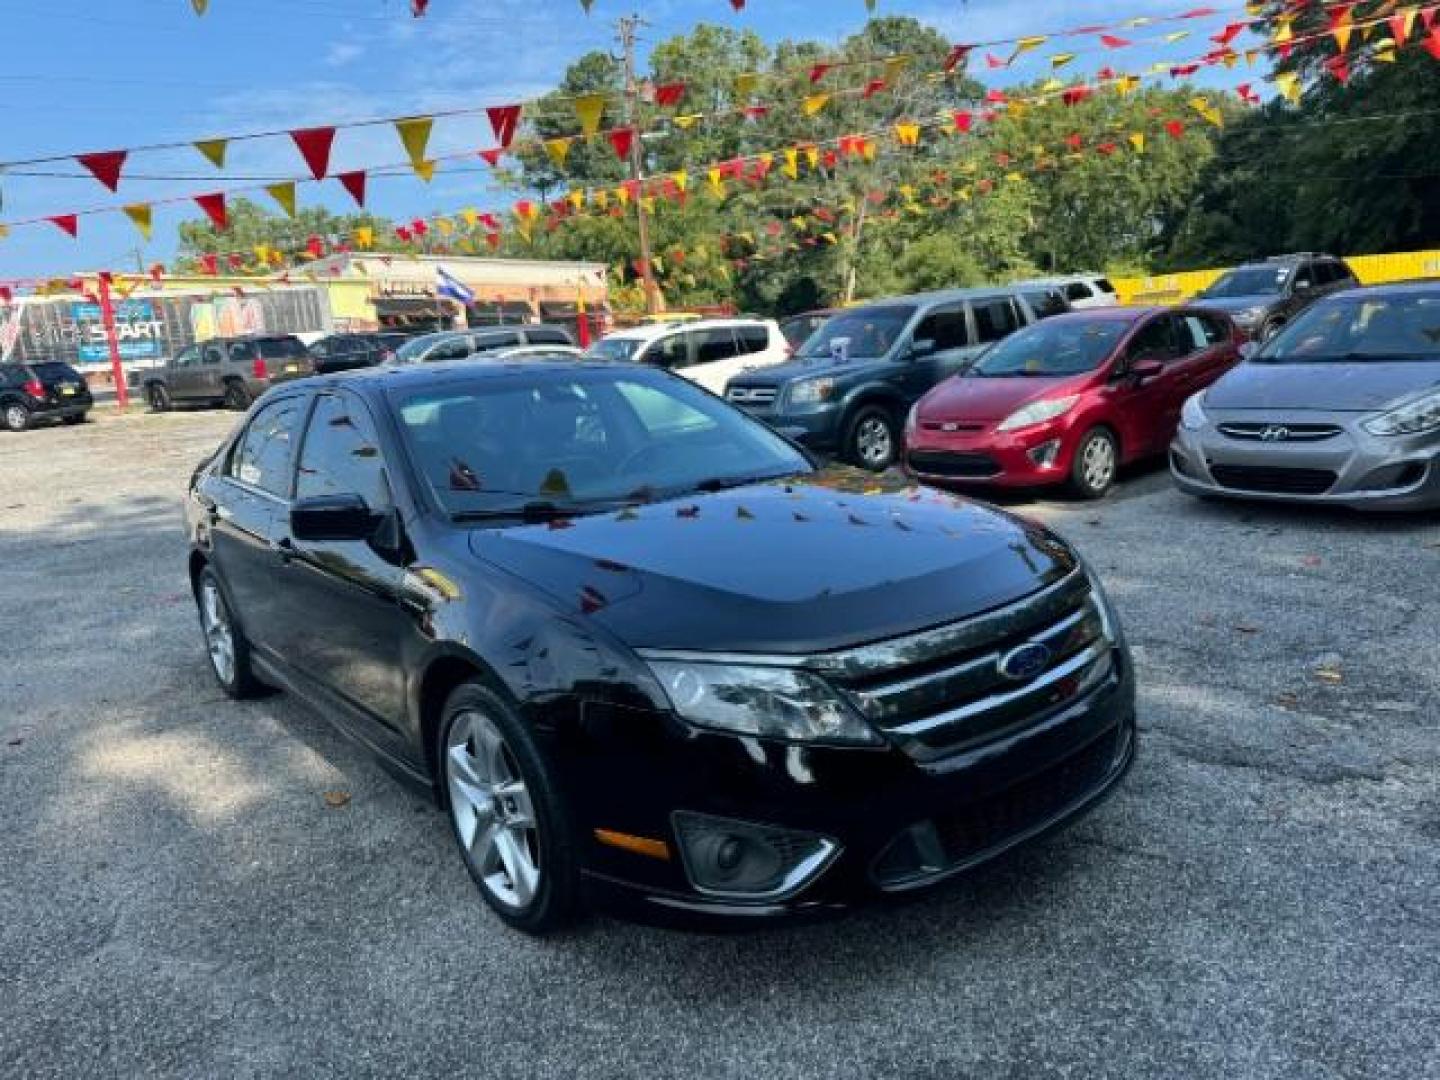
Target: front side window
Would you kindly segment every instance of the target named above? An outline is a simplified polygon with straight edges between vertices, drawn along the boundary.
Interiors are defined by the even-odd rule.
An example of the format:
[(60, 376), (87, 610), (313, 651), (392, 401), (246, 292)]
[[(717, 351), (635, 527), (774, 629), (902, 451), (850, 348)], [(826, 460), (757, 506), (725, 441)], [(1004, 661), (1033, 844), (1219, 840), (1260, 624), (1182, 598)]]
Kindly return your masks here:
[(572, 345), (573, 343), (565, 332), (559, 330), (547, 328), (526, 330), (526, 336), (530, 344), (547, 345)]
[(615, 505), (691, 493), (706, 481), (770, 478), (810, 471), (808, 461), (769, 429), (689, 383), (645, 368), (611, 369), (596, 367), (538, 374), (524, 372), (392, 394), (391, 400), (409, 453), (442, 507), (455, 516), (511, 514), (531, 503), (542, 502), (582, 512), (613, 509)]
[(199, 358), (200, 350), (198, 346), (189, 346), (179, 352), (174, 359), (174, 365), (177, 367), (184, 367), (196, 364)]
[(1177, 340), (1174, 320), (1168, 316), (1163, 315), (1154, 319), (1140, 330), (1131, 341), (1128, 352), (1131, 362), (1142, 359), (1168, 362), (1182, 354), (1182, 348)]
[[(519, 334), (515, 332), (499, 332), (479, 335), (474, 338), (472, 347), (474, 352), (479, 353), (494, 351), (499, 349), (519, 346), (521, 342)], [(469, 355), (468, 351), (465, 355)]]
[(750, 355), (764, 352), (769, 346), (769, 333), (767, 328), (763, 326), (748, 325), (735, 328), (735, 333), (742, 355)]
[(290, 397), (267, 403), (260, 408), (250, 422), (232, 454), (226, 474), (247, 485), (261, 489), (279, 497), (288, 497), (295, 442), (303, 412), (304, 400), (298, 397)]
[(326, 395), (319, 399), (312, 414), (303, 444), (296, 482), (296, 497), (300, 499), (317, 496), (359, 494), (371, 509), (382, 510), (390, 506), (390, 489), (374, 426), (364, 406), (350, 396)]
[(970, 371), (976, 377), (1058, 377), (1076, 375), (1092, 371), (1108, 358), (1131, 324), (1118, 318), (1098, 321), (1048, 321), (1031, 326), (1008, 337), (984, 355)]
[(669, 370), (680, 370), (691, 365), (691, 356), (689, 344), (692, 335), (678, 333), (669, 336), (651, 345), (644, 355), (643, 362)]
[(916, 312), (916, 307), (907, 305), (887, 305), (844, 312), (829, 319), (806, 341), (799, 354), (803, 359), (882, 359), (891, 352)]
[(1016, 330), (1020, 324), (1012, 300), (1003, 297), (991, 300), (973, 302), (972, 307), (976, 323), (977, 335), (977, 343), (984, 344), (1001, 340)]
[(603, 362), (626, 362), (633, 359), (643, 343), (635, 338), (606, 338), (592, 345), (585, 354), (585, 359)]
[[(221, 364), (225, 353), (220, 345), (206, 345), (202, 352), (202, 360), (205, 365)], [(232, 351), (232, 359), (239, 360), (245, 359), (243, 352), (237, 355)], [(232, 346), (232, 350), (237, 348), (242, 350), (246, 347), (242, 345)]]
[(959, 304), (935, 309), (924, 317), (914, 333), (913, 340), (917, 342), (933, 342), (930, 352), (943, 352), (967, 347), (969, 343), (969, 333), (964, 304)]
[(719, 327), (694, 332), (696, 352), (695, 363), (710, 363), (731, 359), (740, 353), (734, 332), (729, 327)]

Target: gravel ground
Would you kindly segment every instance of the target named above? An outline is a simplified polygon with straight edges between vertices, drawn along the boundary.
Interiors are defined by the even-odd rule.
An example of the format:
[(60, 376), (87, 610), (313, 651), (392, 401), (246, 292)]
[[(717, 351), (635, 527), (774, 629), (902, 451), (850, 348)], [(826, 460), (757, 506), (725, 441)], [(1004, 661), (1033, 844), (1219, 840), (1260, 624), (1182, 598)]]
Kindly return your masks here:
[(9, 1076), (227, 1076), (448, 1074), (589, 1077), (1434, 1077), (1440, 1069), (1440, 770), (1440, 517), (1388, 519), (1194, 503), (1172, 491), (1163, 473), (1140, 474), (1101, 507), (1046, 502), (1027, 507), (1075, 541), (1103, 571), (1135, 646), (1141, 685), (1142, 756), (1122, 791), (1077, 828), (912, 904), (864, 911), (832, 923), (719, 938), (678, 934), (597, 918), (543, 943), (503, 930), (474, 894), (440, 816), (309, 711), (283, 695), (238, 706), (221, 698), (208, 673), (183, 572), (180, 494), (191, 466), (235, 420), (228, 414), (139, 415), (0, 439), (0, 867), (0, 1073)]

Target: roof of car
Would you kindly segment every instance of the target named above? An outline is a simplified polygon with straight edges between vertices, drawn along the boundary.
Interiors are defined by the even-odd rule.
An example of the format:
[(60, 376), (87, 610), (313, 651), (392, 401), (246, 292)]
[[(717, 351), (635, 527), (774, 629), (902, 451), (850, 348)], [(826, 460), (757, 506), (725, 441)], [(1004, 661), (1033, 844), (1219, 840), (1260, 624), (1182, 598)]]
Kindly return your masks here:
[(426, 364), (373, 367), (310, 377), (306, 379), (281, 385), (289, 388), (322, 389), (339, 386), (380, 390), (413, 389), (477, 379), (497, 378), (523, 371), (527, 375), (561, 375), (578, 371), (591, 372), (609, 369), (637, 376), (656, 374), (666, 378), (665, 373), (635, 363), (572, 359), (553, 360), (521, 359), (509, 360), (489, 355)]
[(671, 332), (699, 330), (740, 326), (766, 325), (770, 320), (759, 318), (736, 317), (732, 318), (706, 319), (665, 322), (643, 325), (616, 331), (606, 335), (606, 339), (649, 341)]
[(1431, 294), (1440, 297), (1440, 279), (1417, 279), (1348, 289), (1331, 294), (1322, 300), (1353, 299), (1372, 297), (1391, 298)]
[(972, 287), (929, 291), (874, 300), (847, 310), (859, 311), (869, 308), (889, 307), (899, 305), (922, 305), (963, 300), (981, 299), (1018, 293), (1024, 291), (1022, 287), (1014, 285), (998, 285), (994, 286)]

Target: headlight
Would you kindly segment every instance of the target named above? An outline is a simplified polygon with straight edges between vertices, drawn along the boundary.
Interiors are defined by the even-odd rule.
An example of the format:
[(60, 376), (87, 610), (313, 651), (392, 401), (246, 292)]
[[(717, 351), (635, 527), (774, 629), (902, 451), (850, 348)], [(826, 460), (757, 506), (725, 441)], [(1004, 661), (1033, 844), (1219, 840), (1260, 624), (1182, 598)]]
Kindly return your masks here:
[(1008, 431), (1038, 424), (1057, 418), (1070, 410), (1080, 398), (1077, 394), (1062, 398), (1042, 400), (1026, 405), (1002, 421), (998, 427), (998, 431)]
[(809, 672), (794, 669), (705, 662), (647, 660), (677, 712), (687, 721), (700, 727), (738, 734), (802, 742), (878, 745), (882, 741), (869, 725), (823, 681)]
[(1251, 326), (1263, 319), (1267, 309), (1263, 307), (1251, 307), (1234, 312), (1233, 316), (1236, 322), (1243, 326)]
[(1363, 427), (1372, 434), (1380, 436), (1394, 436), (1424, 433), (1440, 428), (1440, 391), (1433, 391), (1408, 403), (1362, 423)]
[(1203, 399), (1206, 393), (1202, 391), (1187, 398), (1182, 409), (1180, 421), (1183, 428), (1192, 431), (1199, 430), (1206, 426), (1209, 420), (1203, 409)]
[(833, 396), (835, 391), (835, 382), (831, 377), (807, 379), (797, 382), (790, 389), (789, 399), (792, 403), (801, 404), (814, 404), (830, 400)]

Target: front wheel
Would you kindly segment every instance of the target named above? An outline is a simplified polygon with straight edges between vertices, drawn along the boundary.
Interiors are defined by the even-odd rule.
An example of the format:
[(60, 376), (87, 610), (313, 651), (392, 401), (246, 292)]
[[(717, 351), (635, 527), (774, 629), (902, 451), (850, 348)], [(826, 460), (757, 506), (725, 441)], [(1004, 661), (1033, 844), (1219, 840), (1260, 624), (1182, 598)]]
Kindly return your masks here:
[(226, 694), (236, 700), (254, 696), (262, 689), (251, 668), (249, 645), (236, 625), (226, 597), (214, 572), (207, 568), (201, 572), (197, 582), (196, 597), (207, 650), (213, 673)]
[(252, 398), (246, 386), (238, 380), (232, 380), (225, 385), (224, 403), (227, 408), (236, 411), (245, 411), (251, 403)]
[(846, 457), (854, 464), (874, 472), (881, 472), (893, 465), (899, 453), (899, 433), (894, 419), (888, 410), (874, 405), (861, 408), (851, 421), (844, 445)]
[(1097, 500), (1103, 498), (1113, 486), (1118, 470), (1119, 459), (1118, 444), (1113, 434), (1104, 428), (1093, 428), (1083, 436), (1077, 448), (1071, 470), (1070, 485), (1075, 494), (1084, 499)]
[(486, 902), (507, 925), (530, 934), (543, 934), (561, 928), (574, 916), (578, 891), (578, 861), (556, 777), (530, 731), (502, 698), (477, 679), (458, 686), (446, 703), (438, 750), (446, 800), (453, 831), (467, 869)]
[(0, 416), (6, 429), (12, 432), (20, 432), (26, 430), (30, 425), (30, 410), (22, 404), (14, 402), (4, 405), (3, 412)]
[(150, 409), (156, 413), (169, 411), (172, 406), (172, 399), (167, 387), (162, 384), (154, 383), (147, 388), (147, 397)]

